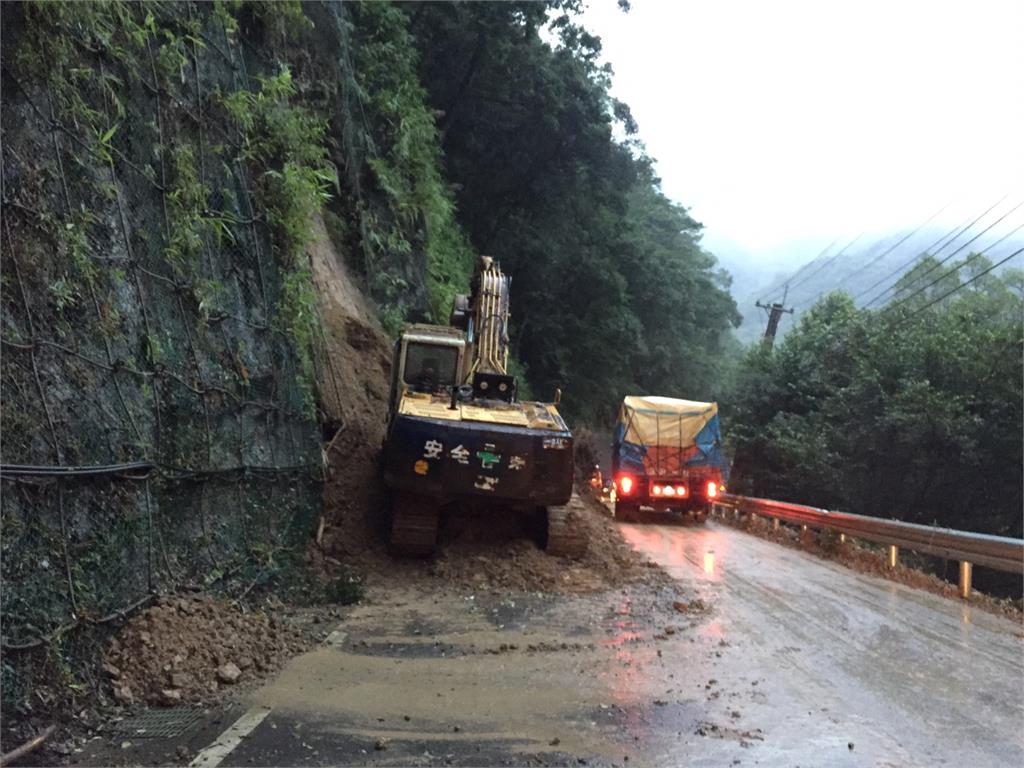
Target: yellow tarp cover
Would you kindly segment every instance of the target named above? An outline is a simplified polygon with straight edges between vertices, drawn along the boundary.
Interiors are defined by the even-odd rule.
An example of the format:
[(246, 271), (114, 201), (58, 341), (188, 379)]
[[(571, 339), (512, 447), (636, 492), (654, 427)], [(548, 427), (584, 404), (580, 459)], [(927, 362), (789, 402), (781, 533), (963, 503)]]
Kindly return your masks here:
[(694, 445), (697, 434), (717, 413), (718, 407), (716, 403), (698, 402), (658, 396), (626, 396), (620, 410), (619, 421), (625, 428), (624, 438), (626, 442), (648, 446), (668, 446), (684, 448)]

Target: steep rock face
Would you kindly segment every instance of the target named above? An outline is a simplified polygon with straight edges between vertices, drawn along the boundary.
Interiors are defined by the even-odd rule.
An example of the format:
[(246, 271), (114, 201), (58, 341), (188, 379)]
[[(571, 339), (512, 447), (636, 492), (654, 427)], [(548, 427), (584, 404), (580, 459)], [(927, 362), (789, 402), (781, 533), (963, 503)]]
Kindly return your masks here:
[[(317, 207), (323, 162), (316, 120), (309, 111), (292, 103), (288, 83), (244, 44), (261, 29), (198, 7), (5, 5), (3, 144), (3, 402), (4, 463), (88, 467), (146, 462), (147, 468), (53, 483), (4, 483), (4, 583), (4, 639), (17, 645), (55, 627), (111, 615), (150, 591), (191, 581), (207, 583), (262, 567), (303, 537), (320, 507), (320, 456), (314, 366), (319, 351), (307, 313), (316, 302), (294, 223)], [(313, 141), (313, 147), (287, 147), (287, 138)]]
[[(393, 330), (404, 318), (427, 318), (448, 282), (442, 258), (467, 259), (440, 176), (432, 113), (424, 106), (411, 62), (386, 64), (407, 47), (402, 13), (388, 6), (347, 8), (337, 3), (214, 4), (4, 4), (2, 154), (2, 423), (4, 464), (93, 467), (144, 462), (143, 467), (55, 482), (50, 478), (3, 479), (3, 631), (5, 647), (46, 648), (56, 632), (113, 615), (148, 593), (186, 583), (250, 584), (286, 566), (323, 513), (324, 437), (332, 442), (329, 496), (346, 520), (363, 520), (375, 499), (375, 454), (382, 436), (390, 351), (379, 313)], [(34, 684), (21, 672), (4, 685), (6, 702), (18, 701)]]

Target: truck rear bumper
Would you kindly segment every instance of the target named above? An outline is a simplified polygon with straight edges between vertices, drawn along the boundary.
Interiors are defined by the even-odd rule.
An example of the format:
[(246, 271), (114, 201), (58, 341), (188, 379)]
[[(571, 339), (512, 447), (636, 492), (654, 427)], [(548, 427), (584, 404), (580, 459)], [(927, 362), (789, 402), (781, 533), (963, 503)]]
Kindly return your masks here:
[(703, 511), (707, 508), (708, 501), (704, 499), (691, 499), (667, 503), (662, 501), (640, 499), (636, 502), (640, 508), (656, 512), (693, 513)]

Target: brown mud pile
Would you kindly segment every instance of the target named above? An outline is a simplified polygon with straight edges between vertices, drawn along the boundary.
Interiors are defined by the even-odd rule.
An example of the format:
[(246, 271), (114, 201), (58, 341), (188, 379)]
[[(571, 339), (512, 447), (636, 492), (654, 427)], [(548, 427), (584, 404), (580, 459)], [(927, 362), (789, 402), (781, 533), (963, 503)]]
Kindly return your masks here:
[(172, 596), (160, 598), (157, 604), (132, 618), (108, 643), (103, 662), (104, 670), (110, 678), (115, 699), (124, 704), (143, 702), (165, 706), (202, 701), (225, 687), (277, 670), (292, 656), (309, 647), (301, 635), (275, 618), (253, 613), (245, 614), (228, 603), (199, 594), (190, 596)]
[(392, 557), (382, 548), (364, 553), (358, 560), (372, 584), (421, 582), (426, 586), (439, 583), (447, 588), (574, 594), (596, 592), (636, 583), (664, 584), (669, 579), (662, 569), (634, 551), (624, 540), (602, 507), (592, 500), (581, 497), (573, 500), (579, 511), (578, 520), (589, 546), (585, 555), (574, 559), (555, 557), (547, 554), (539, 547), (534, 533), (521, 515), (501, 510), (466, 514), (450, 511), (444, 520), (437, 554), (433, 558), (422, 560)]
[(391, 363), (391, 343), (378, 321), (374, 311), (331, 241), (322, 221), (317, 216), (312, 223), (314, 238), (308, 247), (314, 279), (318, 290), (326, 356), (318, 377), (318, 387), (328, 426), (324, 435), (325, 460), (328, 466), (324, 492), (324, 524), (319, 551), (313, 556), (345, 559), (381, 545), (377, 512), (383, 505), (378, 463), (386, 425)]
[(321, 220), (313, 220), (315, 236), (308, 250), (319, 295), (327, 357), (318, 375), (322, 407), (335, 430), (324, 434), (327, 477), (324, 489), (324, 516), (317, 543), (308, 550), (311, 567), (329, 574), (343, 566), (354, 566), (385, 583), (398, 578), (440, 580), (450, 586), (553, 592), (589, 592), (664, 576), (631, 550), (599, 504), (588, 497), (573, 502), (581, 506), (580, 524), (584, 527), (590, 550), (577, 561), (546, 556), (518, 515), (500, 510), (471, 517), (452, 512), (446, 516), (438, 554), (430, 561), (391, 557), (386, 547), (387, 502), (380, 478), (379, 461), (386, 423), (392, 347), (373, 310), (332, 243)]

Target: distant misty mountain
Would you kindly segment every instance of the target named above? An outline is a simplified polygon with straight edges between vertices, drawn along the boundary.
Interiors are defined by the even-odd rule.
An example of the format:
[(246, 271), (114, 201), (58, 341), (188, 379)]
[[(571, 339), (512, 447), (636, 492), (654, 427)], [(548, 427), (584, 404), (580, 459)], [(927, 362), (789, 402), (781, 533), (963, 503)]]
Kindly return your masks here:
[[(807, 260), (804, 254), (821, 252), (828, 244), (815, 241), (794, 242), (771, 253), (753, 254), (725, 241), (710, 244), (709, 248), (733, 277), (732, 293), (743, 316), (743, 323), (736, 331), (737, 338), (745, 344), (755, 341), (763, 334), (767, 318), (765, 311), (756, 307), (756, 302), (767, 303), (782, 300), (786, 281), (790, 278), (786, 306), (795, 308), (795, 314), (783, 316), (777, 337), (782, 337), (816, 300), (834, 290), (844, 290), (856, 298), (858, 306), (883, 306), (891, 297), (891, 293), (884, 293), (917, 259), (926, 249), (943, 259), (969, 241), (977, 232), (967, 232), (943, 247), (943, 238), (950, 230), (931, 226), (921, 230), (897, 245), (911, 230), (895, 233), (882, 239), (864, 237), (836, 258), (835, 254), (847, 244), (842, 240), (817, 259)], [(995, 243), (1006, 232), (994, 230), (962, 249), (950, 260), (950, 264)], [(1023, 235), (1007, 238), (984, 255), (992, 261), (997, 261), (1024, 246)]]

